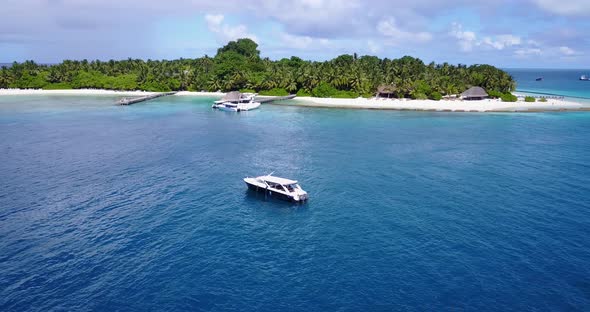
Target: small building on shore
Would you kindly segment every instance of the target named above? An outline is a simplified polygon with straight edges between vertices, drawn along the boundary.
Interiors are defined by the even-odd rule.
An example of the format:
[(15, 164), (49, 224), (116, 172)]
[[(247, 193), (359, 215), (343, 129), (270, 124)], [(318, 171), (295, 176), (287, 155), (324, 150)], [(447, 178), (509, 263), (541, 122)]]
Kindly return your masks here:
[(378, 87), (376, 94), (376, 98), (394, 98), (395, 96), (396, 88), (392, 85), (382, 85)]
[(477, 86), (473, 87), (472, 87), (465, 91), (461, 94), (461, 98), (467, 100), (481, 100), (487, 98), (488, 96), (487, 92), (482, 88)]

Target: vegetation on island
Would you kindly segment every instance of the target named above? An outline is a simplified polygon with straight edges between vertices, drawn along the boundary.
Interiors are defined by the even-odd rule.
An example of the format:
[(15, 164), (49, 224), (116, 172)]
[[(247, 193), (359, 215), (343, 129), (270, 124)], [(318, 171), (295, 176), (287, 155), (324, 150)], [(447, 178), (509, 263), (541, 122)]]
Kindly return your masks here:
[(506, 93), (501, 96), (501, 100), (504, 102), (517, 102), (518, 99), (517, 96), (514, 95), (510, 93)]
[(73, 89), (89, 88), (119, 90), (174, 91), (180, 90), (199, 91), (228, 91), (233, 90), (254, 91), (264, 95), (277, 95), (296, 94), (300, 96), (351, 98), (374, 95), (379, 86), (387, 86), (395, 97), (439, 100), (445, 95), (459, 94), (471, 86), (480, 86), (501, 98), (515, 89), (515, 82), (508, 73), (489, 65), (474, 65), (426, 64), (420, 59), (408, 56), (397, 59), (381, 59), (375, 56), (341, 55), (329, 61), (306, 61), (294, 56), (275, 61), (261, 57), (256, 43), (249, 39), (237, 39), (219, 49), (214, 57), (205, 56), (200, 58), (168, 61), (130, 59), (118, 61), (80, 61), (66, 60), (56, 65), (43, 65), (30, 61), (13, 64), (0, 70), (0, 88)]

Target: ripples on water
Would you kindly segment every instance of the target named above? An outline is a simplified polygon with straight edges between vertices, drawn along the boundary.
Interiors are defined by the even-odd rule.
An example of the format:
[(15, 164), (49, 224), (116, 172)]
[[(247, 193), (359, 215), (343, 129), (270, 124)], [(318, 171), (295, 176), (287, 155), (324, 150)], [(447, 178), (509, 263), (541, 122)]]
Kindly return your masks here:
[[(171, 97), (129, 107), (114, 107), (112, 98), (42, 97), (0, 98), (0, 311), (97, 310), (301, 310), (590, 310), (590, 205), (590, 149), (586, 146), (590, 128), (590, 114), (477, 114), (335, 110), (272, 106), (237, 115), (210, 110), (209, 99)], [(299, 179), (312, 198), (306, 206), (266, 200), (246, 192), (241, 178), (273, 171), (278, 175)]]

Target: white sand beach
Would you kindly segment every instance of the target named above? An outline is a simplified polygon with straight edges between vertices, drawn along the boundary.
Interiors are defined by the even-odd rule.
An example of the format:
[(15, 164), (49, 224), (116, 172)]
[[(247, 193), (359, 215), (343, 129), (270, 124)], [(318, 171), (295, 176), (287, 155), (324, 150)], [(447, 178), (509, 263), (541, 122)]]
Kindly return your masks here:
[[(570, 110), (590, 110), (590, 106), (581, 103), (560, 99), (550, 99), (546, 102), (525, 102), (521, 99), (517, 102), (504, 102), (494, 99), (470, 101), (456, 99), (452, 100), (447, 99), (439, 101), (427, 100), (359, 98), (351, 99), (305, 97), (298, 97), (287, 102), (277, 102), (281, 105), (288, 105), (312, 107), (335, 108), (366, 109), (403, 110), (443, 111), (462, 112), (484, 112), (537, 111)], [(121, 91), (94, 89), (56, 90), (26, 89), (0, 89), (0, 96), (11, 95), (80, 95), (99, 96), (103, 95), (116, 96), (143, 96), (157, 93), (158, 92), (135, 91)], [(221, 97), (226, 93), (220, 92), (202, 92), (180, 91), (174, 96), (200, 96)]]
[(539, 111), (562, 110), (579, 110), (585, 108), (584, 104), (564, 100), (550, 99), (546, 102), (524, 102), (522, 99), (517, 102), (502, 102), (501, 100), (489, 99), (472, 101), (460, 100), (443, 100), (439, 101), (427, 100), (393, 99), (367, 99), (363, 98), (349, 99), (321, 98), (307, 97), (299, 97), (291, 100), (301, 106), (335, 108), (379, 109), (400, 110), (450, 111), (459, 112), (483, 112), (506, 111)]

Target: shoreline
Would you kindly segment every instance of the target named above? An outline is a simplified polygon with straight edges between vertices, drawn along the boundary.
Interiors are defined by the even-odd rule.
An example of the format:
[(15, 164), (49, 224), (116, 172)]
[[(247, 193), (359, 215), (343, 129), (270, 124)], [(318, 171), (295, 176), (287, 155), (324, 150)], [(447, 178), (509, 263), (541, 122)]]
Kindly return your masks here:
[[(0, 96), (14, 96), (37, 95), (61, 95), (84, 96), (144, 96), (157, 94), (162, 92), (140, 91), (141, 90), (128, 91), (124, 91), (100, 89), (72, 89), (54, 90), (32, 89), (0, 89)], [(226, 93), (218, 92), (201, 92), (179, 91), (174, 95), (183, 96), (222, 96)]]
[[(298, 97), (292, 100), (271, 105), (297, 106), (306, 107), (352, 109), (397, 110), (425, 111), (432, 112), (548, 112), (571, 111), (590, 111), (590, 106), (580, 103), (563, 99), (549, 99), (545, 102), (525, 102), (520, 99), (516, 102), (503, 102), (498, 99), (490, 99), (471, 101), (445, 99), (438, 101), (429, 100), (358, 98), (351, 99), (331, 98)], [(84, 96), (143, 96), (155, 94), (160, 92), (134, 91), (122, 91), (94, 89), (49, 90), (30, 89), (0, 89), (0, 96), (39, 95), (61, 95)], [(226, 93), (220, 92), (203, 92), (179, 91), (174, 96), (194, 96), (221, 97)]]
[(525, 102), (521, 100), (514, 102), (503, 102), (498, 99), (490, 99), (473, 101), (455, 100), (439, 100), (441, 101), (427, 100), (391, 99), (367, 99), (363, 98), (349, 99), (319, 98), (309, 97), (299, 97), (292, 100), (298, 104), (275, 104), (278, 105), (286, 105), (325, 108), (370, 109), (381, 110), (401, 110), (440, 112), (541, 112), (545, 111), (549, 112), (554, 111), (590, 111), (590, 106), (584, 106), (583, 104), (564, 100), (550, 99), (546, 102)]
[(101, 96), (105, 95), (109, 96), (113, 95), (128, 96), (141, 96), (152, 95), (160, 92), (136, 91), (121, 91), (101, 89), (78, 89), (56, 90), (28, 89), (0, 89), (0, 96), (10, 96), (33, 95), (66, 95), (81, 96), (85, 95), (94, 96)]

